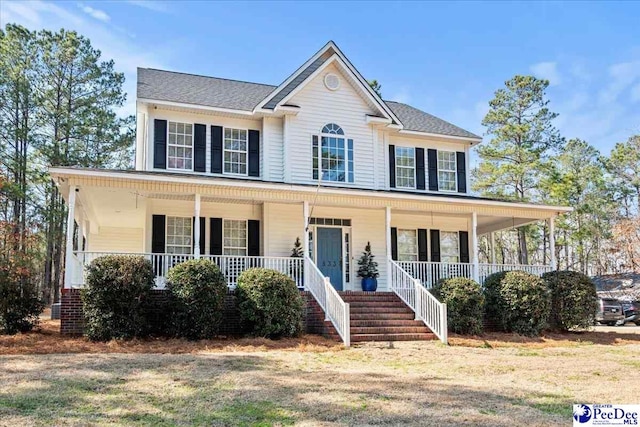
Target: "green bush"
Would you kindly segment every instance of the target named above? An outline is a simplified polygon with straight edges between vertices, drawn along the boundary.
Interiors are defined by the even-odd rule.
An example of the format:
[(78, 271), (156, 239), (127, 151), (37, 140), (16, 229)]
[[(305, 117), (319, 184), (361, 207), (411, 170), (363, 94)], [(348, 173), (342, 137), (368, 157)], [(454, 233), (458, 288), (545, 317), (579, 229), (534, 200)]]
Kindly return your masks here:
[(5, 271), (0, 271), (0, 332), (6, 334), (14, 334), (18, 332), (26, 332), (31, 330), (38, 324), (39, 316), (44, 308), (44, 304), (38, 297), (37, 287), (30, 282), (22, 284), (18, 281), (12, 280)]
[(247, 331), (253, 335), (273, 338), (295, 336), (301, 333), (304, 302), (294, 281), (286, 275), (271, 269), (255, 268), (244, 271), (238, 278), (237, 293), (237, 301), (243, 326)]
[(447, 312), (448, 326), (451, 331), (462, 334), (481, 334), (483, 331), (483, 315), (484, 297), (480, 285), (476, 282), (470, 279), (462, 278), (441, 279), (433, 289), (434, 295), (442, 302), (447, 303)]
[(501, 306), (502, 302), (500, 294), (501, 282), (507, 273), (506, 270), (489, 275), (485, 280), (483, 286), (483, 292), (485, 299), (485, 305), (484, 309), (485, 317), (490, 321), (495, 324), (498, 328), (502, 330), (501, 317)]
[(170, 292), (171, 322), (171, 332), (175, 335), (191, 339), (205, 339), (217, 336), (223, 315), (225, 297), (227, 293), (226, 280), (216, 264), (211, 261), (203, 259), (193, 259), (177, 265), (170, 269), (167, 276), (168, 281), (167, 288)]
[(149, 333), (150, 327), (147, 317), (150, 305), (150, 293), (154, 286), (154, 275), (151, 262), (142, 257), (119, 255), (110, 255), (97, 258), (87, 267), (86, 285), (81, 294), (86, 325), (85, 332), (90, 339), (96, 341), (105, 341), (113, 338), (122, 339), (145, 336)]
[(549, 322), (551, 327), (557, 330), (567, 331), (574, 328), (587, 328), (595, 324), (595, 314), (597, 307), (597, 295), (595, 286), (589, 277), (579, 272), (567, 271), (552, 271), (544, 274), (542, 277), (550, 291), (551, 295), (551, 310)]
[(540, 277), (521, 271), (511, 271), (505, 273), (496, 286), (496, 282), (500, 276), (490, 277), (492, 280), (487, 288), (485, 281), (486, 304), (493, 304), (490, 311), (496, 315), (495, 319), (498, 323), (502, 330), (529, 336), (537, 336), (547, 325), (550, 309), (550, 295), (544, 281)]

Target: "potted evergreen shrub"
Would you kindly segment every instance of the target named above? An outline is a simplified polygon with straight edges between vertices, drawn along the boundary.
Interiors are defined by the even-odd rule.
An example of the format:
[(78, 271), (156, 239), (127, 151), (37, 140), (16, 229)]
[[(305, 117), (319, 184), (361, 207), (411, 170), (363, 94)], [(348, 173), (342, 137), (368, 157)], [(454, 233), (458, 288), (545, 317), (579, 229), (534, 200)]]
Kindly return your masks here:
[[(290, 270), (289, 272), (291, 277), (295, 278), (298, 287), (301, 288), (304, 286), (304, 264), (295, 264), (290, 266)], [(304, 251), (299, 237), (296, 237), (292, 251), (290, 257), (293, 258), (304, 258)]]
[(362, 279), (361, 283), (363, 291), (374, 292), (377, 288), (377, 278), (379, 275), (377, 262), (374, 260), (374, 256), (371, 252), (370, 242), (368, 242), (358, 262), (359, 267), (358, 274)]

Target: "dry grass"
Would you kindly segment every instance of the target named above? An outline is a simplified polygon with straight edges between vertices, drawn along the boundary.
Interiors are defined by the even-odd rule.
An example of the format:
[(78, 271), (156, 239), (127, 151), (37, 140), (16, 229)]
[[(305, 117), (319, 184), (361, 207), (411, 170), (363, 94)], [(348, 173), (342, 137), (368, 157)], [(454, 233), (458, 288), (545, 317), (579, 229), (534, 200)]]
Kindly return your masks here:
[[(538, 340), (496, 335), (474, 338), (452, 337), (452, 346), (443, 346), (439, 342), (367, 344), (347, 350), (319, 338), (272, 342), (247, 340), (235, 340), (192, 343), (173, 340), (158, 342), (91, 344), (80, 338), (62, 340), (73, 350), (94, 352), (85, 354), (13, 355), (0, 356), (0, 425), (261, 425), (474, 425), (487, 426), (528, 425), (568, 425), (571, 421), (571, 404), (575, 402), (628, 403), (628, 397), (640, 394), (640, 342), (629, 337), (607, 339), (585, 333), (558, 337), (550, 336)], [(104, 354), (114, 352), (137, 352), (156, 348), (183, 354)], [(44, 333), (13, 337), (37, 341), (36, 336), (58, 337), (44, 325)], [(0, 340), (0, 349), (6, 352), (7, 339)], [(622, 380), (625, 384), (625, 394), (619, 392)], [(33, 344), (23, 343), (18, 348), (26, 349)]]

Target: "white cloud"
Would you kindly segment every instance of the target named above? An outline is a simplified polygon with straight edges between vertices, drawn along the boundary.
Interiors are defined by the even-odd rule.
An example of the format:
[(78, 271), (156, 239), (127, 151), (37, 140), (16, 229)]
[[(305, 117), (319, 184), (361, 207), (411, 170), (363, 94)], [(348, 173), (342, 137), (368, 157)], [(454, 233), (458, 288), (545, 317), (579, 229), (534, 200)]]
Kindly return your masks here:
[(640, 102), (640, 83), (638, 83), (632, 88), (631, 93), (631, 98), (632, 102)]
[(619, 63), (609, 66), (608, 71), (609, 83), (605, 88), (600, 91), (599, 97), (602, 103), (610, 103), (616, 101), (619, 96), (637, 80), (640, 79), (640, 61), (628, 61), (630, 62)]
[(168, 12), (169, 8), (167, 7), (167, 3), (159, 1), (147, 0), (127, 0), (127, 3), (153, 11), (158, 12)]
[(91, 7), (86, 5), (78, 4), (78, 5), (82, 10), (82, 11), (96, 19), (101, 21), (104, 22), (109, 22), (111, 19), (109, 15), (105, 12), (101, 10), (97, 9)]
[(537, 77), (549, 80), (551, 86), (555, 86), (561, 83), (561, 79), (560, 74), (558, 70), (556, 62), (541, 62), (531, 66), (530, 71)]

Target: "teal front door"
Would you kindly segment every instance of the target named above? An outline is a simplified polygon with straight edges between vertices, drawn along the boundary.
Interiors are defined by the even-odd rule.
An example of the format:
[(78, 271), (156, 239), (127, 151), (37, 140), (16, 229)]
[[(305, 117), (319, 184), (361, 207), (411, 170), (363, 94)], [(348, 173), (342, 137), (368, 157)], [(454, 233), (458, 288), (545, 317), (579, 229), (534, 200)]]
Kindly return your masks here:
[(341, 291), (343, 287), (342, 256), (342, 230), (339, 228), (328, 228), (318, 227), (316, 232), (317, 236), (317, 266), (324, 276), (329, 277), (331, 283), (337, 290)]

